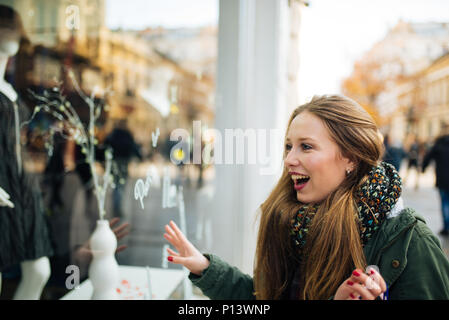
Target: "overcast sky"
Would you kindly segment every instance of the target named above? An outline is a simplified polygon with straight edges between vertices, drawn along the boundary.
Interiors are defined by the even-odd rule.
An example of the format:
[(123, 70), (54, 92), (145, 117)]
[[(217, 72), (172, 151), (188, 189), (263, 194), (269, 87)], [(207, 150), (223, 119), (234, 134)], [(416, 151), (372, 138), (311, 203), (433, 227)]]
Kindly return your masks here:
[(193, 26), (211, 25), (218, 24), (218, 0), (106, 0), (106, 24), (111, 28), (116, 28), (121, 27), (129, 29), (141, 29), (150, 26), (162, 26), (170, 28)]
[(449, 0), (353, 0), (310, 0), (310, 6), (303, 9), (302, 16), (302, 26), (300, 32), (300, 85), (299, 89), (301, 102), (308, 100), (315, 94), (334, 93), (340, 93), (340, 81), (351, 72), (353, 63), (376, 42), (382, 39), (390, 28), (394, 26), (401, 18), (405, 21), (422, 22), (434, 21), (441, 22), (449, 22)]

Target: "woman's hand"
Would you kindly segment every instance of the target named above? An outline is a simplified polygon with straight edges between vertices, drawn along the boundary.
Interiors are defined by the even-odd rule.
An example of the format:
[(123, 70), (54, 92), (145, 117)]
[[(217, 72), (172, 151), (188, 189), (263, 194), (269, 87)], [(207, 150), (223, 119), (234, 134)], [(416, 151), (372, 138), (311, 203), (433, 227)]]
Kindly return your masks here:
[[(115, 228), (113, 228), (120, 220), (120, 218), (116, 217), (114, 218), (113, 218), (109, 221), (110, 227), (114, 233), (118, 241), (128, 235), (130, 231), (128, 227), (131, 225), (128, 222), (124, 223), (119, 226)], [(119, 253), (127, 248), (127, 245), (121, 245), (116, 249), (115, 253)]]
[(189, 241), (173, 221), (170, 221), (169, 225), (165, 226), (166, 233), (164, 233), (164, 237), (169, 243), (175, 247), (178, 252), (173, 251), (169, 248), (166, 249), (170, 255), (167, 259), (171, 262), (185, 266), (190, 272), (197, 275), (201, 275), (201, 272), (207, 268), (210, 264), (209, 260), (196, 249)]
[[(128, 222), (124, 223), (117, 227), (113, 228), (120, 220), (120, 218), (116, 217), (109, 220), (109, 224), (111, 229), (117, 238), (117, 243), (121, 239), (128, 235), (130, 231), (128, 227), (131, 225)], [(76, 248), (74, 253), (80, 260), (89, 261), (93, 258), (92, 252), (90, 248), (89, 239), (82, 245)], [(118, 253), (124, 250), (129, 246), (126, 245), (119, 245), (114, 253)]]
[(387, 287), (385, 282), (381, 275), (377, 271), (372, 268), (368, 269), (369, 275), (365, 274), (362, 270), (358, 269), (354, 270), (350, 278), (346, 279), (340, 286), (337, 291), (334, 297), (334, 300), (373, 300), (380, 295), (386, 292)]

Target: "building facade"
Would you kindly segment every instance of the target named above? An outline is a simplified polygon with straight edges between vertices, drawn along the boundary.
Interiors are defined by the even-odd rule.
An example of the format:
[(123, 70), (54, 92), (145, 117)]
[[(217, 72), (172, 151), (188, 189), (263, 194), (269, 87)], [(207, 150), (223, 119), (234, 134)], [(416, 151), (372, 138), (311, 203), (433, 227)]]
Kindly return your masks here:
[(396, 105), (395, 112), (391, 115), (390, 128), (391, 134), (399, 140), (404, 141), (408, 135), (412, 135), (423, 141), (431, 141), (439, 135), (443, 123), (449, 123), (449, 54), (445, 54), (434, 61), (431, 65), (405, 80), (399, 82), (393, 91), (395, 96)]

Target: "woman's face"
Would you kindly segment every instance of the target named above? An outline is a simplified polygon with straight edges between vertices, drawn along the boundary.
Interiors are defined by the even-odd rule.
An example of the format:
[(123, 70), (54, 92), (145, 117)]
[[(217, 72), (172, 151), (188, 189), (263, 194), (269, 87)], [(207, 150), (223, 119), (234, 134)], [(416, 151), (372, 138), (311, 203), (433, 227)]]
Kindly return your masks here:
[(287, 133), (286, 152), (284, 163), (292, 178), (292, 187), (297, 191), (297, 201), (308, 204), (317, 203), (323, 200), (342, 183), (346, 176), (346, 170), (353, 171), (353, 163), (348, 159), (342, 156), (338, 146), (331, 137), (323, 121), (316, 116), (310, 113), (305, 111), (296, 116), (293, 120)]

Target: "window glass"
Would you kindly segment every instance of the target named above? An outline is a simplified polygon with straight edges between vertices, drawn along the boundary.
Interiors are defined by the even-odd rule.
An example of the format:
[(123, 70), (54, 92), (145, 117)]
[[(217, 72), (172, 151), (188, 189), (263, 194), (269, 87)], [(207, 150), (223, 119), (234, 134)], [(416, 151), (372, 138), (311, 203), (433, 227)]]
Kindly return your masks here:
[[(208, 163), (192, 163), (194, 144), (198, 142), (202, 149), (212, 141), (200, 133), (195, 135), (194, 123), (202, 130), (213, 126), (218, 14), (218, 0), (195, 1), (89, 0), (85, 1), (33, 0), (1, 1), (1, 8), (11, 8), (18, 18), (9, 20), (2, 15), (0, 28), (20, 30), (19, 50), (7, 55), (3, 77), (18, 95), (23, 163), (27, 176), (34, 181), (33, 194), (40, 197), (43, 208), (33, 211), (32, 215), (44, 215), (36, 227), (36, 242), (25, 250), (29, 253), (45, 242), (51, 265), (51, 275), (44, 291), (44, 298), (55, 299), (66, 293), (66, 266), (75, 265), (80, 268), (81, 281), (85, 280), (90, 259), (84, 250), (100, 216), (98, 192), (89, 162), (90, 156), (95, 155), (94, 168), (101, 188), (107, 170), (105, 152), (109, 147), (113, 155), (111, 170), (113, 184), (107, 189), (104, 199), (104, 215), (110, 221), (115, 217), (121, 219), (114, 227), (130, 223), (130, 233), (118, 241), (118, 246), (127, 245), (126, 249), (116, 255), (119, 265), (179, 268), (164, 263), (164, 225), (173, 220), (181, 225), (180, 200), (185, 207), (185, 229), (189, 239), (202, 249), (207, 228), (207, 214), (204, 210), (213, 193), (214, 166)], [(3, 281), (20, 281), (20, 258), (12, 259), (1, 266)], [(93, 153), (82, 144), (84, 137), (92, 138), (95, 146)], [(14, 100), (5, 96), (0, 114)], [(0, 32), (0, 43), (9, 43), (4, 32)], [(9, 298), (14, 292), (3, 289), (2, 297)], [(170, 139), (171, 133), (184, 132), (181, 142), (176, 134)], [(21, 245), (20, 241), (9, 245), (15, 248)], [(8, 153), (15, 160), (16, 154)]]

